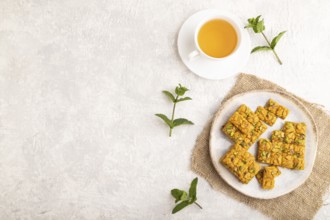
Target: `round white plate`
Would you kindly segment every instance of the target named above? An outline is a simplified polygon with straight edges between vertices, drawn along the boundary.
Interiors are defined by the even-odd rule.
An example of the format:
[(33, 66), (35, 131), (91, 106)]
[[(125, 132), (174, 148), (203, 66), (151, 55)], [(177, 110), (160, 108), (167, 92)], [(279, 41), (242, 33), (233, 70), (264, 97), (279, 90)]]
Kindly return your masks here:
[[(317, 134), (316, 127), (311, 115), (299, 101), (284, 93), (262, 90), (255, 90), (247, 93), (236, 95), (224, 103), (221, 108), (216, 114), (210, 133), (210, 138), (209, 149), (213, 165), (221, 177), (231, 186), (235, 189), (244, 194), (251, 197), (263, 199), (269, 199), (278, 197), (287, 194), (294, 190), (306, 181), (311, 173), (316, 155), (317, 149)], [(305, 156), (305, 170), (292, 170), (280, 167), (282, 174), (275, 179), (275, 187), (271, 190), (266, 190), (262, 189), (256, 179), (255, 177), (247, 184), (243, 184), (218, 161), (229, 149), (233, 144), (223, 133), (220, 129), (241, 104), (245, 104), (254, 111), (256, 110), (257, 106), (264, 106), (269, 99), (270, 98), (291, 110), (285, 121), (301, 122), (305, 122), (307, 126)], [(280, 130), (284, 123), (284, 120), (278, 118), (275, 124), (267, 129), (265, 133), (260, 137), (270, 139), (271, 133), (274, 130)], [(257, 150), (257, 145), (256, 143), (250, 147), (249, 152), (256, 156)], [(261, 165), (266, 166), (266, 164), (262, 164)]]
[(180, 30), (178, 36), (178, 51), (181, 58), (183, 62), (191, 71), (200, 76), (204, 78), (211, 79), (223, 79), (233, 75), (239, 73), (246, 64), (248, 60), (250, 53), (251, 49), (250, 42), (250, 38), (248, 32), (244, 28), (244, 26), (240, 20), (232, 15), (228, 15), (243, 29), (242, 34), (241, 45), (238, 49), (237, 53), (233, 54), (225, 60), (212, 60), (207, 58), (203, 56), (200, 56), (193, 60), (189, 61), (188, 58), (188, 54), (194, 50), (195, 50), (194, 41), (194, 33), (195, 29), (199, 23), (204, 17), (212, 15), (227, 15), (227, 13), (214, 9), (209, 9), (207, 10), (203, 10), (196, 13), (191, 16), (185, 21)]

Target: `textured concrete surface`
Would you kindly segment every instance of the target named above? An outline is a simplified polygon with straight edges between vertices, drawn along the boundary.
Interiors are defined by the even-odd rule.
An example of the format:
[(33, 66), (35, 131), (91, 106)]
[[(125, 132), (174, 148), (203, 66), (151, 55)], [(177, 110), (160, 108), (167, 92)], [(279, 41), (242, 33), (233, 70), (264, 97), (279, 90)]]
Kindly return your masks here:
[[(189, 183), (196, 175), (189, 170), (190, 154), (197, 136), (233, 83), (235, 78), (219, 81), (212, 81), (199, 78), (187, 70), (178, 57), (176, 46), (177, 33), (181, 25), (188, 16), (201, 9), (217, 8), (233, 12), (243, 20), (260, 14), (264, 15), (267, 29), (265, 34), (272, 36), (283, 30), (289, 30), (278, 45), (278, 52), (284, 63), (283, 67), (278, 65), (270, 52), (251, 55), (248, 65), (241, 71), (255, 74), (273, 81), (310, 101), (322, 104), (329, 110), (330, 54), (329, 1), (283, 0), (276, 1), (212, 0), (202, 1), (110, 0), (59, 0), (55, 1), (27, 0), (0, 0), (0, 219), (223, 219), (267, 219), (262, 214), (222, 194), (216, 192), (201, 178), (198, 186), (199, 202), (204, 208), (190, 207), (174, 216), (169, 213), (174, 203), (168, 191), (174, 187), (187, 188)], [(194, 126), (176, 128), (172, 138), (167, 137), (168, 129), (152, 114), (157, 113), (170, 113), (171, 105), (161, 93), (163, 89), (173, 89), (179, 82), (190, 88), (189, 94), (194, 101), (179, 104), (176, 116), (184, 116), (195, 122)], [(326, 206), (319, 211), (315, 219), (330, 219), (330, 206)], [(251, 34), (253, 46), (263, 42), (262, 37)]]

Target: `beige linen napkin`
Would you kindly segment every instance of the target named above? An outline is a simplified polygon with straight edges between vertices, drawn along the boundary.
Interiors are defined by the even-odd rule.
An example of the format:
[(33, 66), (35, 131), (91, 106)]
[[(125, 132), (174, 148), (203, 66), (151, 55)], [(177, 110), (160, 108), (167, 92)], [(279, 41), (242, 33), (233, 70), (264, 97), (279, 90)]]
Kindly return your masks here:
[(318, 130), (318, 150), (314, 167), (312, 173), (306, 182), (301, 186), (289, 194), (274, 199), (266, 200), (251, 198), (240, 193), (228, 185), (217, 173), (212, 164), (209, 152), (209, 136), (212, 119), (207, 123), (202, 132), (197, 139), (196, 144), (193, 150), (191, 161), (191, 167), (193, 171), (205, 178), (214, 189), (219, 191), (262, 212), (266, 215), (274, 219), (311, 219), (323, 205), (323, 196), (328, 190), (330, 179), (330, 115), (315, 104), (306, 101), (288, 92), (279, 86), (269, 81), (247, 74), (240, 74), (234, 86), (229, 92), (222, 102), (224, 102), (233, 96), (237, 94), (259, 89), (261, 90), (268, 89), (276, 91), (284, 92), (300, 100), (310, 112), (314, 119)]

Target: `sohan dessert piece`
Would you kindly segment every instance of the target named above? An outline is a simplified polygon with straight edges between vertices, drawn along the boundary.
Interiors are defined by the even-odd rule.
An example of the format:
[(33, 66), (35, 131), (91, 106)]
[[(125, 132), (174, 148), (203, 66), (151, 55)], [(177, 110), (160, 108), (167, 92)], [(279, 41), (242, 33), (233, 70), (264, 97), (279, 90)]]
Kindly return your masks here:
[(285, 134), (283, 131), (279, 130), (274, 130), (272, 133), (271, 137), (271, 141), (274, 143), (282, 143), (284, 142)]
[(248, 122), (254, 126), (256, 126), (259, 121), (260, 123), (260, 120), (256, 114), (247, 106), (244, 104), (242, 104), (237, 110), (237, 112), (243, 116)]
[(282, 163), (282, 143), (273, 143), (271, 142), (267, 139), (260, 139), (258, 143), (258, 147), (257, 160), (260, 162), (275, 165), (281, 165)]
[(305, 147), (301, 145), (291, 144), (283, 144), (282, 147), (282, 163), (280, 166), (291, 169), (302, 170), (304, 169), (304, 161)]
[(242, 133), (246, 134), (250, 134), (253, 130), (254, 129), (253, 125), (248, 122), (242, 115), (237, 112), (236, 112), (230, 117), (229, 122), (230, 122), (238, 128)]
[(284, 142), (285, 143), (289, 144), (294, 143), (296, 135), (295, 126), (296, 126), (294, 122), (285, 122), (285, 123), (282, 128), (281, 130), (283, 131), (285, 135)]
[(284, 143), (289, 144), (293, 144), (295, 141), (296, 137), (296, 133), (292, 132), (293, 133), (285, 133)]
[(292, 144), (291, 143), (299, 145), (305, 145), (306, 129), (306, 124), (304, 123), (286, 122), (282, 128), (282, 132), (283, 131), (285, 135), (284, 142), (288, 144)]
[(273, 189), (275, 185), (275, 177), (279, 176), (281, 173), (279, 169), (275, 166), (267, 166), (269, 167), (265, 167), (264, 170), (262, 178), (262, 188), (265, 189)]
[(268, 126), (264, 125), (261, 121), (259, 121), (254, 128), (254, 129), (251, 133), (247, 135), (242, 133), (237, 127), (235, 127), (232, 123), (228, 122), (222, 127), (222, 131), (235, 143), (239, 144), (247, 149), (253, 144), (254, 144), (261, 135), (266, 131), (267, 127)]
[[(270, 178), (264, 182), (263, 180), (265, 169), (265, 167), (258, 172), (256, 176), (257, 180), (262, 188), (266, 187), (270, 185), (270, 186), (274, 186), (275, 184), (275, 180), (272, 181), (271, 178)], [(269, 166), (268, 165), (267, 170), (268, 177), (272, 177), (268, 174), (270, 174), (274, 177), (273, 179), (281, 174), (281, 173), (277, 166)]]
[(258, 117), (254, 112), (243, 103), (237, 110), (230, 118), (228, 122), (222, 127), (222, 131), (233, 141), (248, 149), (251, 145), (255, 143), (260, 136), (266, 131), (267, 127)]
[(238, 144), (235, 144), (220, 160), (221, 163), (231, 172), (243, 183), (246, 184), (258, 173), (260, 169), (260, 165), (256, 162), (254, 156), (245, 149), (245, 148)]
[(255, 126), (253, 131), (248, 135), (247, 134), (247, 139), (249, 139), (249, 141), (250, 145), (254, 144), (261, 135), (267, 130), (267, 126), (260, 121), (258, 122), (257, 122)]
[(259, 135), (259, 136), (264, 133), (267, 129), (267, 126), (262, 122), (260, 121), (256, 123), (253, 131), (251, 132), (258, 135)]
[(306, 129), (307, 127), (305, 123), (295, 123), (295, 130), (297, 134), (306, 134)]
[(251, 142), (251, 137), (246, 137), (248, 136), (244, 134), (239, 130), (234, 125), (229, 122), (228, 122), (222, 127), (222, 131), (226, 134), (226, 136), (230, 138), (234, 143), (239, 144), (243, 147), (247, 149), (253, 144), (249, 143)]
[[(250, 124), (254, 126), (254, 128), (250, 134), (247, 134), (246, 138), (249, 139), (248, 143), (246, 143), (250, 146), (255, 143), (260, 136), (267, 130), (267, 127), (259, 118), (249, 107), (244, 104), (242, 104), (237, 110), (237, 112), (243, 116)], [(244, 141), (243, 144), (245, 144)]]
[(271, 142), (266, 139), (260, 139), (258, 143), (258, 148), (257, 161), (264, 163), (275, 165), (291, 169), (302, 170), (304, 169), (304, 161), (305, 147), (301, 145), (293, 144), (287, 144), (279, 142)]
[(277, 118), (275, 114), (269, 111), (263, 107), (259, 106), (258, 106), (256, 111), (256, 115), (260, 118), (259, 119), (263, 121), (267, 124), (271, 126), (275, 123)]
[[(261, 122), (258, 116), (248, 107), (244, 104), (243, 104), (238, 108), (237, 112), (243, 116), (248, 122), (254, 126), (254, 128), (250, 136), (258, 136), (257, 138), (263, 133), (267, 130), (267, 126)], [(254, 142), (257, 140), (252, 141)], [(253, 140), (253, 138), (251, 139)]]
[(283, 126), (281, 130), (286, 133), (295, 133), (295, 129), (296, 123), (294, 122), (286, 121)]
[(273, 131), (272, 134), (272, 143), (266, 139), (260, 139), (258, 145), (258, 154), (257, 159), (259, 162), (271, 164), (280, 166), (291, 169), (302, 170), (304, 169), (305, 163), (304, 159), (305, 153), (306, 123), (285, 122), (285, 123), (281, 130)]
[(265, 108), (266, 109), (274, 114), (278, 117), (282, 119), (285, 119), (289, 113), (289, 109), (288, 109), (274, 101), (275, 100), (270, 99), (269, 100), (266, 105)]
[(222, 127), (222, 131), (232, 140), (236, 143), (237, 142), (244, 136), (243, 133), (238, 130), (239, 129), (235, 127), (232, 123), (228, 122)]
[(295, 142), (295, 144), (304, 146), (306, 141), (306, 134), (298, 134), (296, 133), (294, 144)]
[(305, 145), (306, 133), (306, 131), (307, 127), (305, 123), (296, 123), (295, 129), (296, 135), (295, 140), (295, 144), (301, 145)]
[(281, 130), (286, 133), (291, 133), (293, 132), (299, 134), (306, 134), (306, 124), (302, 122), (294, 122), (286, 121), (283, 126)]
[(281, 172), (277, 166), (269, 166), (264, 168), (266, 169), (267, 168), (268, 171), (272, 173), (271, 174), (275, 177), (279, 176), (280, 174), (281, 176)]

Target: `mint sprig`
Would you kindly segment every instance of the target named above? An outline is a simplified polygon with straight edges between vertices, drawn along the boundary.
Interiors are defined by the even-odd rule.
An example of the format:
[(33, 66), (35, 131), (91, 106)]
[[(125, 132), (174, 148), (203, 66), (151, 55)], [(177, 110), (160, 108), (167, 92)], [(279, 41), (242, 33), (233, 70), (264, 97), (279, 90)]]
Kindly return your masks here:
[(183, 101), (192, 100), (190, 97), (181, 97), (190, 89), (188, 89), (180, 84), (175, 89), (175, 95), (174, 95), (170, 92), (166, 90), (162, 91), (174, 104), (173, 103), (172, 115), (170, 120), (166, 115), (162, 114), (155, 114), (155, 115), (163, 120), (169, 127), (170, 128), (169, 135), (171, 138), (173, 128), (178, 126), (187, 124), (191, 125), (195, 124), (194, 123), (184, 118), (180, 118), (174, 119), (176, 104)]
[(197, 205), (201, 210), (203, 208), (196, 202), (197, 200), (197, 188), (198, 178), (196, 177), (191, 183), (189, 190), (189, 194), (186, 192), (182, 190), (178, 189), (173, 189), (171, 190), (171, 194), (175, 199), (175, 203), (179, 203), (173, 208), (172, 213), (172, 214), (176, 214), (175, 213), (190, 205), (193, 204)]
[(281, 38), (286, 32), (287, 31), (280, 32), (277, 36), (273, 38), (271, 42), (270, 42), (266, 36), (263, 31), (265, 30), (264, 21), (264, 19), (260, 19), (261, 17), (261, 15), (260, 15), (255, 18), (250, 18), (246, 21), (248, 21), (248, 25), (245, 26), (245, 28), (252, 28), (255, 33), (261, 33), (266, 41), (268, 45), (269, 46), (258, 46), (252, 49), (251, 53), (253, 53), (259, 51), (264, 51), (271, 50), (274, 54), (276, 58), (280, 65), (282, 65), (282, 62), (279, 57), (275, 50), (275, 48), (277, 44)]

